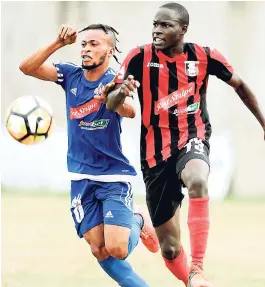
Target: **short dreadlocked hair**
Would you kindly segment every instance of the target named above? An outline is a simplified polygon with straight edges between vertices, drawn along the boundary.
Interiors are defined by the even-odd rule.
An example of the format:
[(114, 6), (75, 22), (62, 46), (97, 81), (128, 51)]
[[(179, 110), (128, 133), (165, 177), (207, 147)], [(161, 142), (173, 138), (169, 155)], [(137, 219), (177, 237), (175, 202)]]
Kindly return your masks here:
[[(119, 41), (116, 36), (120, 34), (112, 27), (104, 24), (92, 24), (83, 29), (78, 32), (79, 33), (89, 30), (102, 30), (107, 34), (109, 34), (110, 31), (113, 35), (114, 42), (114, 46), (115, 50), (119, 53), (121, 53), (121, 52), (117, 47), (116, 42), (120, 42)], [(113, 55), (113, 56), (116, 61), (116, 62), (120, 64), (116, 55)]]

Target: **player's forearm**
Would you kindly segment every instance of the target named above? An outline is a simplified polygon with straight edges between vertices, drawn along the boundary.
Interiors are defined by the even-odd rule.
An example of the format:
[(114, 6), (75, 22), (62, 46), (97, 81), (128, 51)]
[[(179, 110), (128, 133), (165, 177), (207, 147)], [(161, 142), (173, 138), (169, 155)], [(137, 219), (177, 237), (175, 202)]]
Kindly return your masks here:
[(265, 118), (260, 108), (257, 100), (254, 94), (244, 81), (242, 81), (242, 82), (235, 90), (241, 99), (244, 103), (257, 119), (263, 128), (265, 128)]
[(124, 95), (120, 93), (120, 88), (118, 89), (113, 91), (108, 94), (107, 99), (106, 105), (107, 109), (113, 112), (116, 112), (123, 104), (125, 100), (125, 99)]
[(33, 72), (37, 70), (53, 53), (64, 46), (66, 45), (62, 43), (57, 41), (55, 41), (53, 42), (47, 46), (38, 50), (24, 60), (22, 62), (19, 67), (19, 68), (24, 74), (28, 74), (29, 75)]

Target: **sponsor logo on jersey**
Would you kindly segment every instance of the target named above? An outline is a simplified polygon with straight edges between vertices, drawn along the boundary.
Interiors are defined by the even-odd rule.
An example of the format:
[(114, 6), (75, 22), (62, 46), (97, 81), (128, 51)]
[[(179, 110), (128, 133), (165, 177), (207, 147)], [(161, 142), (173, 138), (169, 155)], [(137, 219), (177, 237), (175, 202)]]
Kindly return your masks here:
[(152, 62), (148, 62), (147, 65), (147, 67), (164, 68), (164, 65), (159, 63)]
[(70, 92), (76, 96), (77, 94), (77, 88), (73, 88), (69, 90), (71, 91)]
[(92, 130), (104, 129), (108, 126), (109, 120), (110, 119), (99, 119), (101, 120), (97, 120), (90, 122), (80, 121), (79, 125), (81, 129)]
[(192, 82), (178, 90), (163, 98), (158, 101), (155, 102), (155, 114), (157, 115), (173, 106), (177, 104), (179, 104), (187, 100), (188, 97), (194, 95), (195, 87), (195, 86), (194, 82)]
[(104, 88), (104, 86), (101, 82), (96, 89), (94, 91), (94, 96), (97, 95), (97, 96), (101, 96), (102, 92)]
[(177, 115), (188, 114), (194, 114), (198, 112), (200, 104), (199, 102), (195, 103), (194, 103), (182, 109), (175, 109), (173, 113), (174, 115), (179, 116)]
[(185, 61), (185, 72), (188, 76), (193, 77), (197, 76), (199, 72), (199, 61)]
[(70, 118), (71, 120), (75, 119), (79, 119), (84, 117), (98, 110), (99, 110), (100, 105), (98, 101), (95, 99), (92, 100), (82, 105), (75, 108), (70, 108)]

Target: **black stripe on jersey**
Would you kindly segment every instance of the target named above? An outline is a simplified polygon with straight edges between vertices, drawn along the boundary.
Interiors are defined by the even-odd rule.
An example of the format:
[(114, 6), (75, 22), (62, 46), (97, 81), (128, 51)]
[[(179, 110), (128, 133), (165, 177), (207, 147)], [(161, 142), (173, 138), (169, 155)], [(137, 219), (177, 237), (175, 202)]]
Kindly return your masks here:
[[(178, 122), (178, 118), (177, 116), (173, 114), (175, 109), (178, 109), (178, 104), (174, 106), (169, 108), (168, 114), (169, 118), (169, 123), (171, 138), (171, 154), (175, 153), (176, 146), (178, 146), (179, 136)], [(168, 88), (168, 95), (172, 93), (173, 92), (178, 90), (178, 84), (177, 71), (176, 62), (167, 62), (167, 67), (169, 71)]]
[[(195, 123), (195, 114), (189, 114), (187, 115), (188, 129), (188, 134), (189, 132), (188, 140), (189, 140), (195, 136), (193, 135), (197, 135), (197, 129)], [(185, 52), (188, 53), (187, 61), (197, 61), (197, 58), (195, 49), (194, 44), (190, 43), (189, 44), (185, 46)], [(197, 83), (196, 85), (197, 77), (197, 76), (192, 77), (188, 76), (188, 83), (193, 82), (195, 83), (195, 94), (197, 90)], [(187, 106), (188, 106), (194, 103), (194, 96), (192, 96), (188, 98), (187, 102)]]
[[(159, 115), (155, 115), (154, 110), (154, 105), (156, 101), (158, 101), (159, 78), (159, 68), (157, 67), (150, 67), (150, 88), (152, 96), (152, 103), (150, 119), (150, 123), (153, 127), (154, 131), (155, 153), (155, 157), (156, 161), (162, 161), (163, 159), (161, 151), (162, 151), (162, 136), (161, 131), (159, 127)], [(155, 52), (153, 46), (152, 48), (152, 57), (151, 62), (154, 63), (159, 63), (159, 59)]]
[(201, 99), (200, 102), (200, 106), (202, 122), (205, 124), (205, 139), (207, 140), (210, 138), (212, 131), (208, 112), (207, 107), (206, 97), (207, 83), (208, 77), (207, 74), (203, 80), (203, 84), (200, 89), (199, 91)]
[[(201, 98), (200, 105), (202, 122), (205, 124), (205, 138), (208, 140), (210, 138), (212, 131), (208, 112), (207, 107), (206, 94), (208, 78), (208, 69), (205, 77), (203, 80), (203, 84), (200, 89), (199, 91)], [(208, 47), (204, 47), (205, 52), (208, 58), (210, 54), (210, 50)]]
[[(140, 49), (140, 53), (137, 57), (138, 77), (137, 81), (138, 80), (140, 84), (140, 86), (138, 89), (138, 96), (140, 104), (141, 112), (141, 116), (143, 113), (143, 86), (142, 82), (143, 78), (143, 74), (144, 66), (143, 68), (144, 58), (144, 46), (141, 46)], [(146, 158), (146, 140), (145, 140), (147, 133), (147, 129), (142, 123), (141, 126), (141, 131), (140, 146), (140, 150), (141, 158)]]

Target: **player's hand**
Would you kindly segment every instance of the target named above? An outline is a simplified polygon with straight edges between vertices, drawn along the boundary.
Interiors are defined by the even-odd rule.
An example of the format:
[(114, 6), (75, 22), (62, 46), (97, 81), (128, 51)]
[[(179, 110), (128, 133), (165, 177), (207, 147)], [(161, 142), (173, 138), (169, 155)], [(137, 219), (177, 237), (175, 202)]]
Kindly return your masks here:
[(140, 83), (138, 81), (134, 80), (134, 76), (130, 75), (129, 75), (127, 79), (123, 81), (123, 83), (120, 88), (120, 95), (121, 93), (124, 97), (132, 97), (132, 92), (133, 94), (140, 85)]
[(69, 45), (75, 43), (77, 38), (77, 30), (70, 26), (71, 25), (63, 24), (60, 29), (57, 39), (57, 41), (64, 44), (65, 45)]
[[(134, 80), (134, 77), (131, 75), (129, 75), (126, 81), (125, 79), (120, 89), (120, 93), (125, 97), (127, 96), (131, 96), (131, 93), (136, 91), (134, 90), (140, 86), (140, 85), (138, 81)], [(100, 102), (106, 104), (107, 100), (107, 96), (108, 94), (115, 85), (116, 83), (116, 81), (119, 76), (119, 74), (116, 74), (112, 81), (109, 83), (103, 88), (101, 96), (95, 96), (94, 98), (98, 100)]]
[(101, 95), (97, 95), (93, 97), (98, 100), (101, 103), (106, 104), (107, 100), (107, 96), (110, 90), (114, 87), (116, 83), (115, 83), (119, 75), (120, 74), (116, 74), (112, 81), (105, 86), (104, 87), (102, 91)]

